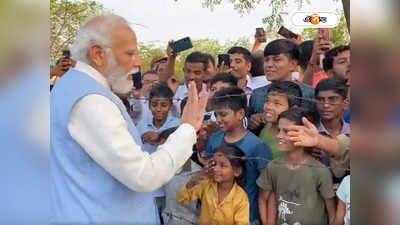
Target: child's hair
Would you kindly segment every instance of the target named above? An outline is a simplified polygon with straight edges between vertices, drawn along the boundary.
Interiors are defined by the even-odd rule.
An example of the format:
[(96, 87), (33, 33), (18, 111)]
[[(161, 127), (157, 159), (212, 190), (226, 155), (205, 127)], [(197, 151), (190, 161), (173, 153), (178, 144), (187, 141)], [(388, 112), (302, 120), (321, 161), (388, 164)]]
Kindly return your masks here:
[(221, 82), (230, 84), (232, 86), (237, 86), (237, 78), (235, 78), (231, 73), (227, 73), (223, 72), (222, 73), (218, 73), (212, 78), (210, 82), (211, 86), (218, 82)]
[(320, 91), (333, 91), (338, 94), (340, 95), (345, 99), (347, 98), (348, 90), (348, 88), (346, 84), (346, 81), (340, 79), (334, 78), (328, 78), (320, 81), (317, 85), (315, 89), (315, 97), (317, 97)]
[(245, 175), (246, 171), (245, 162), (246, 164), (246, 159), (245, 155), (241, 149), (236, 146), (232, 144), (224, 144), (216, 148), (214, 154), (218, 152), (219, 152), (225, 155), (230, 162), (233, 169), (237, 168), (241, 168), (242, 172), (240, 176), (234, 179), (243, 189), (245, 187), (246, 183), (246, 177)]
[(278, 121), (281, 119), (286, 119), (295, 123), (295, 125), (298, 125), (303, 126), (302, 118), (304, 117), (312, 123), (314, 124), (316, 123), (316, 119), (314, 114), (311, 112), (302, 108), (300, 108), (294, 107), (296, 108), (291, 108), (281, 113), (278, 117)]
[(252, 59), (251, 52), (247, 49), (239, 46), (235, 46), (231, 48), (230, 48), (227, 53), (230, 54), (242, 54), (244, 59), (248, 62), (252, 63), (253, 61), (253, 57)]
[(230, 88), (226, 88), (219, 91), (215, 94), (214, 98), (211, 99), (211, 104), (213, 108), (214, 109), (223, 108), (225, 107), (230, 109), (236, 112), (242, 109), (246, 110), (247, 102), (247, 98), (243, 90), (237, 87), (228, 87)]
[(169, 128), (163, 131), (159, 134), (159, 140), (164, 139), (166, 140), (173, 132), (175, 132), (178, 127), (173, 127)]
[(266, 57), (270, 55), (273, 55), (286, 54), (290, 59), (295, 60), (299, 60), (299, 56), (300, 54), (298, 45), (292, 41), (287, 39), (278, 39), (271, 42), (265, 47), (264, 52), (264, 57)]
[(327, 71), (333, 68), (333, 63), (334, 59), (338, 54), (348, 50), (350, 50), (350, 45), (346, 45), (346, 46), (341, 45), (334, 48), (325, 53), (325, 56), (323, 60), (323, 67), (324, 71)]
[(288, 99), (289, 107), (290, 108), (296, 105), (300, 107), (302, 103), (302, 92), (300, 87), (296, 83), (289, 81), (280, 81), (282, 82), (277, 82), (271, 83), (271, 84), (267, 92), (268, 96), (271, 92), (276, 92), (280, 94), (284, 94), (287, 98)]
[(303, 71), (305, 71), (307, 67), (307, 65), (312, 55), (313, 48), (314, 42), (313, 40), (303, 41), (299, 46), (299, 53), (300, 51), (299, 60), (299, 64), (301, 67)]
[(157, 84), (150, 92), (149, 96), (149, 100), (150, 102), (152, 98), (157, 97), (161, 97), (166, 98), (172, 101), (174, 94), (172, 90), (167, 86), (164, 84)]

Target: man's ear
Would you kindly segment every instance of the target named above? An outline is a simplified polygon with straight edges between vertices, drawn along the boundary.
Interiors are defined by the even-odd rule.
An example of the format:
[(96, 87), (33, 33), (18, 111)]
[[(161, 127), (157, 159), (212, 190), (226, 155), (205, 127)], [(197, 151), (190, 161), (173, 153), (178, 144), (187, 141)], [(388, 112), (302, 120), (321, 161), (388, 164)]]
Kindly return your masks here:
[(90, 47), (89, 54), (90, 60), (95, 68), (97, 69), (104, 70), (106, 66), (107, 61), (107, 57), (105, 52), (103, 48), (98, 45), (94, 45)]
[(251, 69), (252, 65), (251, 61), (250, 63), (249, 61), (247, 64), (247, 73), (249, 73)]
[(241, 109), (238, 111), (237, 112), (240, 118), (244, 118), (245, 116), (245, 110), (243, 109)]

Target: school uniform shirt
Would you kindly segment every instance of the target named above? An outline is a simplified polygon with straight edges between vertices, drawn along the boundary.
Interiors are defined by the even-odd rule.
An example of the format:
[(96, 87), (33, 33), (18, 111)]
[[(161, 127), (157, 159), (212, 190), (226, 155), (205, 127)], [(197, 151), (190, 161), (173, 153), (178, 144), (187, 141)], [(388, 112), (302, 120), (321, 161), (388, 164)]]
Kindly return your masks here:
[[(163, 127), (157, 128), (155, 127), (153, 121), (153, 116), (148, 117), (143, 120), (138, 124), (137, 128), (139, 132), (140, 136), (150, 131), (160, 133), (166, 129), (179, 126), (181, 122), (180, 118), (174, 117), (170, 115), (169, 114), (165, 122), (162, 126)], [(150, 154), (154, 153), (157, 149), (158, 145), (151, 143), (143, 143), (142, 148), (142, 150), (147, 152)], [(165, 196), (165, 194), (164, 187), (162, 187), (157, 190), (153, 192), (154, 196), (157, 197), (161, 197)]]
[(201, 200), (201, 211), (200, 218), (198, 222), (199, 225), (207, 224), (224, 225), (228, 224), (243, 225), (250, 225), (249, 216), (249, 202), (245, 191), (235, 182), (229, 194), (219, 204), (218, 199), (217, 183), (211, 179), (207, 179), (188, 190), (185, 185), (178, 194), (177, 201), (180, 203), (189, 203), (199, 199)]
[(268, 191), (274, 191), (277, 203), (277, 225), (295, 224), (298, 225), (328, 225), (328, 215), (325, 209), (325, 200), (333, 198), (335, 194), (333, 190), (333, 185), (330, 172), (324, 165), (310, 156), (308, 156), (305, 164), (296, 169), (292, 170), (288, 169), (286, 165), (287, 161), (287, 156), (272, 160), (267, 168), (263, 170), (260, 176), (257, 180), (257, 185), (262, 189)]

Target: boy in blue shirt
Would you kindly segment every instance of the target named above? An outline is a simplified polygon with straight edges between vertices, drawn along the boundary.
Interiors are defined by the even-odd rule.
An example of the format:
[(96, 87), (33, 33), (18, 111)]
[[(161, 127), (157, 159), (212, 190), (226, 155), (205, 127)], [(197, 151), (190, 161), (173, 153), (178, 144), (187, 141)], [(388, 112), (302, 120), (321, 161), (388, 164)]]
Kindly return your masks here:
[[(157, 148), (160, 143), (160, 133), (168, 128), (175, 127), (179, 126), (181, 122), (180, 118), (173, 117), (170, 112), (173, 106), (172, 101), (174, 94), (170, 88), (165, 85), (161, 84), (151, 89), (149, 96), (149, 108), (152, 114), (152, 117), (147, 117), (140, 121), (137, 127), (142, 139), (143, 143), (142, 149), (150, 154), (154, 152)], [(161, 188), (153, 192), (153, 194), (156, 200), (159, 212), (160, 214), (163, 208), (165, 196), (164, 188), (162, 186)]]
[(243, 123), (245, 115), (245, 110), (247, 103), (247, 98), (243, 90), (237, 87), (230, 87), (217, 92), (211, 100), (212, 107), (215, 112), (217, 124), (221, 131), (219, 131), (210, 136), (207, 142), (206, 148), (207, 156), (211, 157), (216, 148), (223, 144), (232, 144), (240, 148), (245, 154), (247, 159), (246, 164), (246, 184), (245, 188), (250, 204), (250, 220), (252, 224), (259, 222), (258, 201), (258, 189), (256, 182), (261, 170), (266, 167), (269, 161), (272, 160), (272, 156), (269, 147), (262, 142), (259, 138), (245, 128)]

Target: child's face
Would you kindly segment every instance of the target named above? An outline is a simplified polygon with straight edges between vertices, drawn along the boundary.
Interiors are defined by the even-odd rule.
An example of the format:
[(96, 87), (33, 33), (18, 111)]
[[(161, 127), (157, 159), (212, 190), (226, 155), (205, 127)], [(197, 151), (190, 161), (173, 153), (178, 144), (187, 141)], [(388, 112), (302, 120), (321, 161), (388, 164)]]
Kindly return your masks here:
[(231, 182), (235, 179), (233, 178), (240, 176), (241, 172), (241, 171), (237, 169), (233, 169), (233, 168), (229, 160), (224, 154), (220, 152), (216, 152), (213, 157), (214, 162), (215, 160), (214, 173), (214, 180), (218, 183), (227, 182)]
[(215, 94), (217, 92), (225, 88), (231, 87), (232, 86), (228, 83), (222, 82), (223, 81), (219, 81), (217, 82), (211, 86), (210, 93), (210, 98), (212, 98)]
[(170, 99), (163, 97), (156, 97), (158, 96), (154, 97), (150, 100), (149, 107), (155, 120), (163, 120), (166, 118), (167, 118), (169, 112), (172, 108), (172, 104)]
[(316, 97), (317, 103), (316, 103), (318, 111), (320, 115), (322, 120), (331, 120), (337, 118), (341, 118), (347, 107), (345, 102), (342, 96), (336, 93), (332, 90), (329, 90), (325, 91), (320, 91)]
[(279, 151), (284, 152), (290, 152), (295, 150), (296, 148), (293, 143), (293, 142), (289, 140), (288, 132), (290, 126), (295, 125), (295, 122), (289, 120), (284, 118), (283, 118), (278, 121), (279, 132), (277, 136), (279, 143)]
[(264, 72), (266, 75), (268, 80), (272, 82), (285, 81), (289, 81), (291, 80), (292, 72), (296, 71), (297, 61), (295, 60), (291, 60), (287, 55), (280, 53), (282, 54), (276, 55), (270, 55), (264, 58)]
[(268, 100), (265, 102), (264, 107), (264, 115), (267, 122), (273, 123), (277, 123), (278, 117), (281, 113), (289, 109), (289, 105), (287, 96), (281, 93), (275, 92), (270, 92), (268, 96)]
[(218, 126), (222, 131), (227, 132), (231, 131), (240, 126), (242, 126), (242, 121), (244, 117), (244, 110), (242, 109), (236, 112), (229, 108), (225, 107), (223, 107), (215, 110), (216, 121)]

